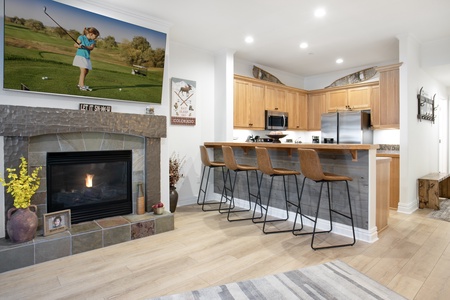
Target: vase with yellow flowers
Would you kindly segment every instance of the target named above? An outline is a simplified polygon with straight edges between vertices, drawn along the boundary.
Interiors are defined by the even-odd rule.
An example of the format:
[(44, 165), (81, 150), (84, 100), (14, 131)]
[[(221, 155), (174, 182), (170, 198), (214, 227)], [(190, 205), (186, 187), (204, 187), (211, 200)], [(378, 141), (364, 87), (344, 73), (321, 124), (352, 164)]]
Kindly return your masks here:
[(28, 170), (28, 164), (25, 158), (21, 157), (20, 171), (17, 175), (15, 168), (7, 168), (9, 183), (4, 178), (0, 178), (0, 183), (6, 187), (6, 192), (11, 194), (14, 199), (13, 207), (8, 210), (7, 215), (7, 233), (12, 242), (26, 242), (32, 240), (35, 236), (38, 224), (38, 219), (36, 214), (37, 208), (35, 205), (31, 205), (31, 198), (39, 188), (40, 184), (40, 180), (38, 174), (42, 167), (37, 167), (29, 175)]
[(181, 169), (184, 163), (184, 157), (180, 158), (178, 154), (174, 153), (170, 156), (169, 163), (169, 174), (170, 196), (170, 210), (173, 214), (174, 213), (176, 209), (178, 201), (178, 193), (176, 190), (176, 184), (180, 179), (184, 175), (181, 173)]

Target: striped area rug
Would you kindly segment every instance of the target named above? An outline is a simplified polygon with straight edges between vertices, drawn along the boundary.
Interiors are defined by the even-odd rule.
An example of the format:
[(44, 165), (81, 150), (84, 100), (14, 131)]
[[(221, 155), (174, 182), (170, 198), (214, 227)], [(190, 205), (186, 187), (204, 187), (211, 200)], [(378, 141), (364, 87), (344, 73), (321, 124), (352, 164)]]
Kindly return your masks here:
[(436, 219), (444, 220), (445, 221), (450, 222), (450, 199), (448, 199), (440, 201), (440, 208), (439, 210), (435, 210), (432, 212), (428, 214), (428, 217)]
[(265, 299), (269, 300), (296, 299), (366, 299), (407, 299), (373, 280), (344, 263), (340, 261), (333, 261), (327, 263), (251, 280), (227, 284), (174, 295), (166, 296), (153, 299), (164, 300), (192, 299), (211, 300), (217, 299), (226, 300)]

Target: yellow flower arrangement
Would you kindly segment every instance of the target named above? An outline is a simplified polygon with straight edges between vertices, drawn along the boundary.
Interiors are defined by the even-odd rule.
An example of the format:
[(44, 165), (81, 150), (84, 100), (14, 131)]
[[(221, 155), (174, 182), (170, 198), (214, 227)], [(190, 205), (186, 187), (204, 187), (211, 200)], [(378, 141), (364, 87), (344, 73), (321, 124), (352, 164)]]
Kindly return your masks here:
[(29, 176), (27, 167), (28, 163), (24, 157), (21, 157), (21, 164), (19, 165), (20, 169), (19, 175), (15, 174), (16, 170), (15, 168), (7, 168), (6, 170), (9, 174), (8, 173), (9, 182), (6, 182), (4, 179), (0, 178), (0, 182), (3, 186), (7, 187), (7, 192), (11, 194), (14, 198), (14, 207), (19, 208), (25, 208), (29, 207), (31, 202), (31, 198), (35, 193), (38, 189), (40, 185), (40, 179), (38, 176), (38, 172), (42, 170), (42, 166), (35, 168)]

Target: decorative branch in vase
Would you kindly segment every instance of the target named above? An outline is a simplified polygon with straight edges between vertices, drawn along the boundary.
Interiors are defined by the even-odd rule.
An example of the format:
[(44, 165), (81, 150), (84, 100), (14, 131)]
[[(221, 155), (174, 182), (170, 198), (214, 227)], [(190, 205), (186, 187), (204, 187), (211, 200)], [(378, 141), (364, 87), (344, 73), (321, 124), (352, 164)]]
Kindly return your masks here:
[(181, 169), (185, 161), (185, 157), (181, 158), (180, 158), (178, 154), (174, 152), (171, 156), (169, 160), (169, 173), (170, 195), (170, 210), (172, 213), (175, 212), (178, 200), (178, 194), (176, 190), (176, 184), (180, 179), (180, 178), (184, 176), (181, 172)]
[(6, 168), (8, 175), (9, 182), (2, 178), (0, 178), (0, 182), (3, 186), (7, 187), (6, 192), (11, 194), (14, 199), (13, 208), (10, 208), (7, 213), (7, 229), (8, 235), (12, 242), (24, 242), (32, 240), (35, 236), (38, 224), (38, 219), (36, 213), (38, 208), (34, 205), (31, 205), (31, 198), (39, 188), (40, 184), (40, 178), (38, 176), (39, 171), (42, 170), (42, 166), (35, 168), (29, 175), (28, 170), (28, 164), (25, 158), (21, 157), (20, 171), (17, 175), (15, 168)]

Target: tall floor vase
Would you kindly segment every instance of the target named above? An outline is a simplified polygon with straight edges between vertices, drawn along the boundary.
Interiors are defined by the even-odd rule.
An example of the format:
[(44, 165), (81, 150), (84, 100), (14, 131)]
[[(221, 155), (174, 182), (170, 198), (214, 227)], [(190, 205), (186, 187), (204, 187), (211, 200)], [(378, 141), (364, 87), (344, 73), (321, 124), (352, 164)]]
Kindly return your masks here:
[(177, 210), (176, 209), (178, 201), (178, 194), (175, 186), (170, 186), (170, 212), (173, 213)]

